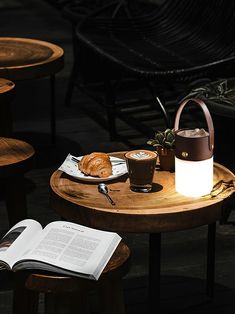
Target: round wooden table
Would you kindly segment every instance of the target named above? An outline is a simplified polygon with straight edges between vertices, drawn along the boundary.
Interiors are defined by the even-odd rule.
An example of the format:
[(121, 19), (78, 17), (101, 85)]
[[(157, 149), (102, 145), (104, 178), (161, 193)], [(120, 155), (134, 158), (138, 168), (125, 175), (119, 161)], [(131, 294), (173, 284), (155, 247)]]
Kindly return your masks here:
[[(208, 225), (208, 249), (207, 272), (207, 292), (209, 296), (213, 296), (214, 270), (214, 257), (215, 241), (216, 223), (221, 217), (223, 200), (233, 194), (235, 190), (233, 186), (214, 197), (210, 195), (198, 198), (191, 198), (182, 196), (175, 191), (174, 178), (174, 172), (156, 170), (154, 177), (153, 191), (149, 193), (137, 193), (130, 190), (128, 175), (125, 175), (113, 181), (107, 181), (111, 197), (115, 201), (116, 205), (112, 206), (103, 195), (98, 192), (97, 187), (98, 183), (93, 183), (77, 180), (58, 170), (52, 174), (50, 181), (51, 193), (51, 204), (53, 209), (63, 217), (71, 221), (78, 222), (94, 228), (120, 232), (150, 233), (149, 266), (149, 280), (150, 312), (156, 313), (156, 295), (160, 294), (159, 286), (155, 283), (160, 282), (160, 256), (161, 234), (163, 232), (182, 230), (204, 225)], [(234, 174), (226, 168), (216, 162), (214, 165), (214, 183), (221, 181), (228, 182), (235, 179)], [(124, 158), (124, 152), (119, 152), (110, 154), (120, 158)]]
[(21, 220), (27, 218), (27, 207), (24, 174), (32, 168), (32, 162), (35, 151), (33, 147), (26, 142), (17, 139), (0, 137), (0, 183), (2, 184), (1, 188), (3, 189), (4, 193), (7, 211), (9, 226), (11, 227)]
[(14, 82), (20, 80), (33, 79), (50, 76), (51, 96), (50, 108), (51, 130), (52, 143), (55, 141), (55, 94), (54, 96), (55, 73), (59, 72), (64, 67), (64, 52), (62, 48), (52, 43), (40, 40), (27, 38), (4, 37), (0, 37), (0, 77), (11, 80)]
[(12, 80), (22, 80), (42, 77), (47, 76), (53, 73), (59, 72), (63, 67), (63, 62), (64, 52), (62, 48), (52, 43), (40, 40), (27, 38), (4, 37), (0, 37), (0, 77), (6, 78)]

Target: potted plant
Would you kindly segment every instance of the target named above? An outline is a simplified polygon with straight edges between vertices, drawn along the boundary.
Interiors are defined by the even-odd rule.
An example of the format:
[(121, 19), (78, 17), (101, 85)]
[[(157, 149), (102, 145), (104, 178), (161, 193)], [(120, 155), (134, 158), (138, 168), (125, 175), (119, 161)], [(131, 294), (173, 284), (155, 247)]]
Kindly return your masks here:
[(175, 153), (174, 155), (175, 141), (175, 134), (173, 129), (171, 129), (167, 128), (166, 130), (162, 131), (157, 131), (155, 134), (153, 139), (148, 139), (147, 143), (155, 148), (159, 156), (160, 169), (170, 171), (174, 170), (175, 161), (174, 159)]

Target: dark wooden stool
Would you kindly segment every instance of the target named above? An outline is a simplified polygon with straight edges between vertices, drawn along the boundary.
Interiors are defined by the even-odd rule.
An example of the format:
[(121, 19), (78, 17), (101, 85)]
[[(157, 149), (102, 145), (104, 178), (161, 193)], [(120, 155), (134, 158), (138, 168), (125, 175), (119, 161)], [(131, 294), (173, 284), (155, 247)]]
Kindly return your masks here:
[(15, 85), (13, 82), (6, 79), (0, 78), (0, 136), (11, 137), (12, 135), (12, 123), (11, 106), (11, 102), (13, 99), (15, 92)]
[(61, 313), (90, 313), (89, 304), (88, 299), (90, 292), (94, 291), (98, 300), (99, 311), (103, 314), (125, 314), (125, 309), (122, 285), (122, 279), (128, 272), (130, 265), (130, 251), (127, 245), (121, 242), (103, 271), (98, 281), (89, 280), (77, 277), (72, 277), (49, 273), (45, 274), (35, 273), (17, 273), (18, 279), (18, 284), (22, 286), (22, 279), (28, 293), (20, 295), (15, 295), (14, 301), (13, 314), (21, 313), (28, 314), (36, 314), (38, 310), (38, 301), (39, 293), (45, 293), (45, 313), (51, 314), (54, 313), (58, 314)]
[[(24, 175), (26, 171), (30, 169), (32, 158), (34, 154), (34, 150), (32, 146), (25, 142), (12, 138), (0, 137), (0, 178), (1, 188), (4, 192), (4, 196), (6, 203), (7, 214), (8, 216), (9, 227), (11, 227), (21, 220), (27, 218), (27, 214), (26, 197), (24, 183)], [(7, 278), (7, 282), (11, 282), (12, 287), (11, 287), (14, 291), (14, 298), (19, 298), (21, 295), (21, 289), (17, 287), (14, 287), (14, 279), (8, 271)], [(4, 283), (4, 287), (7, 288), (7, 283)], [(2, 275), (1, 278), (2, 281)]]
[(55, 73), (59, 72), (64, 67), (64, 52), (62, 48), (58, 46), (48, 42), (34, 39), (24, 38), (4, 37), (0, 37), (0, 77), (15, 81), (40, 78), (50, 76), (50, 87), (51, 94), (50, 109), (51, 131), (52, 142), (55, 142), (56, 127), (55, 122)]
[(9, 223), (10, 227), (19, 221), (26, 218), (27, 214), (26, 197), (24, 183), (24, 176), (25, 172), (29, 170), (31, 166), (32, 158), (35, 152), (33, 147), (29, 144), (23, 141), (15, 139), (10, 138), (0, 137), (0, 181), (3, 187), (6, 204)]

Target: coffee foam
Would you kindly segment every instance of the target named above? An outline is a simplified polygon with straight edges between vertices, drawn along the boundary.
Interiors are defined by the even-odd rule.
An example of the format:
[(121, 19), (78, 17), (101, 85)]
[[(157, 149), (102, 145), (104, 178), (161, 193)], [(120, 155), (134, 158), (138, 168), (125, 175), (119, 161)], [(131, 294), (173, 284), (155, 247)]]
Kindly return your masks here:
[(156, 153), (152, 152), (153, 151), (143, 150), (133, 150), (135, 151), (130, 151), (126, 153), (126, 157), (130, 159), (130, 158), (136, 160), (144, 160), (156, 158)]

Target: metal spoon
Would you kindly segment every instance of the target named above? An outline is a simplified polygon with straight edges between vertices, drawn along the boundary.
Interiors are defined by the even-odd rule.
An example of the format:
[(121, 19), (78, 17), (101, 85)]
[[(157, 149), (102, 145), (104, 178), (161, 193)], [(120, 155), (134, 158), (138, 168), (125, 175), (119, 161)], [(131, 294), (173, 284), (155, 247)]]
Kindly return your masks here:
[(108, 193), (108, 189), (105, 183), (102, 183), (98, 184), (98, 191), (106, 196), (109, 202), (113, 205), (115, 205), (115, 203), (109, 195)]

